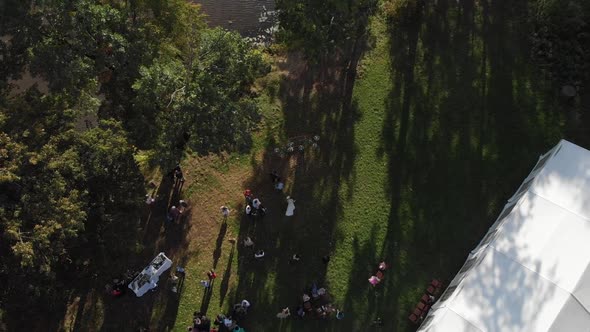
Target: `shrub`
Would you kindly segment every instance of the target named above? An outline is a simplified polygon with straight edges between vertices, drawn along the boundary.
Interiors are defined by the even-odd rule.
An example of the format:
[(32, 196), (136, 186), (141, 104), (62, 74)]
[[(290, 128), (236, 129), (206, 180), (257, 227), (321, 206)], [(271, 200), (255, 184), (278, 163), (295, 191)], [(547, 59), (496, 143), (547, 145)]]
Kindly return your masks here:
[(415, 17), (422, 5), (422, 0), (385, 0), (382, 6), (384, 12), (387, 17), (396, 23), (405, 24), (411, 22)]

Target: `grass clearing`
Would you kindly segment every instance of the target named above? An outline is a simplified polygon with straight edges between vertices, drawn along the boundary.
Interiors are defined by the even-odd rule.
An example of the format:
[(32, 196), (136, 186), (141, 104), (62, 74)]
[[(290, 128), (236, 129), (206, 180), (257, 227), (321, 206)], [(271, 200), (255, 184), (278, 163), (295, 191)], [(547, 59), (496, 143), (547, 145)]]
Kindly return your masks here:
[[(383, 317), (383, 331), (413, 330), (406, 318), (431, 278), (452, 279), (467, 255), (488, 228), (505, 202), (533, 165), (538, 156), (563, 137), (564, 120), (553, 96), (530, 62), (525, 36), (527, 25), (522, 20), (527, 5), (503, 1), (471, 3), (439, 0), (436, 4), (427, 4), (413, 24), (397, 28), (378, 15), (371, 20), (368, 37), (354, 45), (370, 45), (365, 54), (357, 48), (340, 68), (309, 69), (296, 53), (276, 61), (274, 73), (258, 89), (264, 120), (250, 153), (187, 159), (183, 164), (188, 179), (183, 192), (192, 207), (189, 222), (176, 229), (164, 229), (162, 220), (147, 220), (145, 246), (155, 252), (163, 249), (188, 270), (180, 296), (174, 297), (163, 282), (156, 293), (124, 303), (138, 307), (136, 317), (127, 324), (147, 324), (146, 315), (157, 330), (185, 331), (194, 311), (206, 311), (211, 318), (245, 297), (253, 304), (244, 325), (248, 331), (362, 331), (377, 317)], [(293, 309), (313, 282), (326, 287), (334, 304), (346, 312), (343, 321), (310, 319), (278, 321), (274, 315), (287, 305)], [(320, 135), (320, 149), (282, 159), (273, 152), (274, 147), (300, 135)], [(243, 188), (251, 188), (269, 209), (265, 219), (254, 222), (243, 216)], [(391, 265), (382, 283), (374, 289), (366, 281), (382, 258)], [(267, 174), (274, 168), (287, 180), (284, 193), (275, 192)], [(247, 235), (268, 255), (261, 261), (254, 261), (253, 251), (240, 245)], [(198, 282), (212, 266), (219, 276), (208, 294)], [(295, 217), (284, 217), (286, 194), (296, 198)], [(225, 225), (218, 208), (227, 203), (234, 211)], [(102, 330), (109, 330), (116, 308), (107, 308)], [(295, 252), (303, 257), (299, 265), (289, 264), (288, 259)], [(320, 261), (323, 254), (332, 256), (327, 266)]]

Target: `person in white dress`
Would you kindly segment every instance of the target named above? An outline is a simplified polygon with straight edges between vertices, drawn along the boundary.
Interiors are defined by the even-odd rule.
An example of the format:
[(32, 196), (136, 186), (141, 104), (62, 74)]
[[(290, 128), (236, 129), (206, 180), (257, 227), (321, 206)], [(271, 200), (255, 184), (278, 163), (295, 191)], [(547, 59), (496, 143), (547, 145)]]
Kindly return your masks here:
[(289, 196), (287, 196), (287, 202), (288, 204), (287, 209), (285, 215), (288, 216), (293, 216), (295, 208), (295, 200), (293, 199)]

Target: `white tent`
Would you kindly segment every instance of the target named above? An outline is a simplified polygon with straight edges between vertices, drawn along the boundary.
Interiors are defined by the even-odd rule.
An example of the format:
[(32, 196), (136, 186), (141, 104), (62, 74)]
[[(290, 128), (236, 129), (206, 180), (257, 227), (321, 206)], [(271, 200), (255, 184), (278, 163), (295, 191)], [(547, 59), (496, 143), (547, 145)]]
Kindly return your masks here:
[(498, 331), (565, 332), (590, 331), (590, 151), (563, 140), (546, 154), (540, 157), (536, 166), (504, 208), (501, 214), (477, 247), (471, 252), (464, 265), (426, 317), (418, 331), (425, 332), (477, 332)]

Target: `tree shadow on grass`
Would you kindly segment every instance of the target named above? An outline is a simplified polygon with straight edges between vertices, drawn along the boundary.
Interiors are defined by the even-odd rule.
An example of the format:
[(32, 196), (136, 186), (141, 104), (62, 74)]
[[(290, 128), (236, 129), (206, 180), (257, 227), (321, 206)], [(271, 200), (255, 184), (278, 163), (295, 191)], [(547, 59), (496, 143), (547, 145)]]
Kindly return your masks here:
[[(414, 21), (405, 26), (390, 26), (391, 42), (392, 90), (386, 106), (387, 112), (383, 126), (381, 147), (378, 152), (388, 161), (390, 178), (386, 185), (391, 207), (385, 241), (381, 250), (383, 256), (391, 257), (392, 269), (383, 284), (383, 295), (375, 300), (375, 316), (359, 321), (364, 325), (376, 316), (387, 317), (393, 311), (396, 318), (385, 322), (386, 329), (413, 330), (406, 319), (431, 278), (451, 279), (469, 252), (483, 235), (511, 194), (526, 175), (539, 155), (547, 150), (563, 136), (562, 116), (555, 111), (553, 100), (544, 81), (538, 76), (529, 60), (529, 51), (525, 42), (527, 26), (523, 18), (527, 12), (526, 3), (515, 4), (508, 1), (441, 1), (426, 4)], [(356, 295), (351, 293), (348, 297), (352, 302)]]
[(160, 276), (158, 287), (139, 298), (130, 290), (122, 298), (114, 298), (103, 293), (103, 286), (113, 278), (117, 277), (127, 269), (134, 271), (140, 271), (158, 252), (164, 252), (173, 262), (173, 269), (175, 265), (184, 266), (186, 259), (185, 253), (188, 247), (186, 236), (190, 230), (191, 209), (187, 209), (177, 225), (167, 221), (166, 216), (171, 202), (177, 202), (182, 196), (178, 188), (174, 188), (175, 183), (165, 176), (156, 190), (158, 198), (153, 206), (146, 207), (141, 221), (137, 223), (136, 234), (130, 237), (136, 236), (140, 238), (141, 247), (136, 250), (131, 250), (123, 256), (110, 258), (110, 262), (97, 280), (88, 280), (80, 289), (76, 296), (80, 297), (75, 323), (73, 330), (99, 331), (132, 331), (141, 326), (150, 327), (159, 331), (167, 331), (173, 327), (178, 309), (179, 300), (184, 280), (180, 281), (177, 294), (171, 291), (169, 280), (170, 270)]
[[(356, 76), (356, 65), (367, 47), (367, 34), (362, 33), (357, 40), (353, 40), (332, 63), (313, 68), (306, 65), (290, 66), (300, 69), (282, 80), (279, 91), (284, 110), (283, 135), (276, 137), (273, 132), (268, 132), (266, 149), (261, 161), (253, 160), (254, 177), (246, 181), (245, 186), (253, 190), (255, 196), (260, 197), (268, 212), (264, 219), (253, 221), (245, 217), (241, 220), (238, 253), (240, 279), (234, 296), (247, 299), (253, 304), (245, 322), (239, 324), (257, 330), (300, 330), (326, 329), (332, 322), (309, 319), (304, 321), (292, 320), (280, 322), (273, 317), (275, 313), (288, 306), (294, 311), (303, 291), (307, 291), (315, 281), (319, 287), (325, 286), (326, 265), (322, 261), (322, 256), (330, 254), (338, 237), (335, 225), (342, 212), (340, 196), (341, 186), (346, 185), (353, 188), (354, 176), (353, 166), (357, 148), (354, 142), (354, 124), (361, 118), (357, 105), (352, 99), (352, 89)], [(274, 153), (274, 149), (286, 143), (290, 137), (320, 135), (319, 150), (311, 149), (284, 157)], [(267, 253), (263, 261), (253, 262), (253, 250), (240, 244), (249, 235), (255, 243), (255, 250), (262, 249)], [(285, 191), (281, 192), (275, 191), (268, 175), (273, 170), (277, 170), (286, 183)], [(286, 195), (292, 196), (296, 201), (295, 216), (285, 217)], [(298, 264), (289, 264), (289, 258), (296, 253), (302, 257)], [(286, 61), (302, 61), (294, 56)]]

